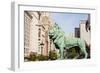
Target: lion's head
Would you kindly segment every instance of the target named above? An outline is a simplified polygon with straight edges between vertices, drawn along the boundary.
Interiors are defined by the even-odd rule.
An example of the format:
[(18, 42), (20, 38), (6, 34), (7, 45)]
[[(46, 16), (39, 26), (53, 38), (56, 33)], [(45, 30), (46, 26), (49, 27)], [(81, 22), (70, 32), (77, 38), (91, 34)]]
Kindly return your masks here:
[(54, 26), (50, 28), (49, 32), (49, 36), (52, 40), (52, 38), (55, 34), (55, 32), (56, 34), (59, 29), (58, 25), (55, 24)]

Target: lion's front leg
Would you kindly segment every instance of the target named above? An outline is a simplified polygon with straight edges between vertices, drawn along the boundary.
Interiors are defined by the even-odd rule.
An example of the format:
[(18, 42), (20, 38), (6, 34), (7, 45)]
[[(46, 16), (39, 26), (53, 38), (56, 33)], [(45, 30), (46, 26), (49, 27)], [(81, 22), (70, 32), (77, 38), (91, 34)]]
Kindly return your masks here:
[(60, 50), (60, 58), (63, 59), (64, 59), (64, 49), (62, 47)]
[(60, 45), (60, 58), (63, 59), (64, 59), (64, 42), (62, 40), (62, 43)]

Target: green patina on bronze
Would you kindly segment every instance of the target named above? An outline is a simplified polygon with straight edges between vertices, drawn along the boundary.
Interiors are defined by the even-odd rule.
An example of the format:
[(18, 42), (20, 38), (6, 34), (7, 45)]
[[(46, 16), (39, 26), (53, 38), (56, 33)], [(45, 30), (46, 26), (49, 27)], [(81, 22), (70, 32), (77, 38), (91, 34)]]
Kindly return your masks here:
[(64, 49), (68, 49), (75, 46), (78, 46), (85, 55), (84, 59), (85, 58), (87, 58), (87, 54), (86, 49), (85, 41), (79, 38), (76, 38), (66, 37), (64, 32), (56, 23), (54, 26), (50, 28), (49, 32), (49, 36), (51, 40), (53, 40), (54, 43), (57, 47), (57, 49), (60, 49), (60, 58), (63, 59), (64, 59)]

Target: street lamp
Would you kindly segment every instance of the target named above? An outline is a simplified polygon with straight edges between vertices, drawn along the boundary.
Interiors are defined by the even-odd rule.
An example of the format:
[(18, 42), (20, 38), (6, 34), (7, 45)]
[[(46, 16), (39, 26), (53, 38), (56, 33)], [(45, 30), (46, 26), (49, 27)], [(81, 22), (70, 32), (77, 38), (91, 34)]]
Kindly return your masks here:
[(43, 49), (44, 43), (43, 42), (39, 45), (41, 45), (41, 54), (43, 54)]

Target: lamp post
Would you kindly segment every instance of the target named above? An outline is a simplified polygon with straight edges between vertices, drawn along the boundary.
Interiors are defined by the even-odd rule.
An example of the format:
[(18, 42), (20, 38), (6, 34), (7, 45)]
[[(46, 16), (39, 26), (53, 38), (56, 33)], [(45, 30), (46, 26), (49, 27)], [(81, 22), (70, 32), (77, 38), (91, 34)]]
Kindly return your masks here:
[(41, 53), (43, 56), (43, 49), (44, 43), (43, 42), (39, 45), (41, 45)]

